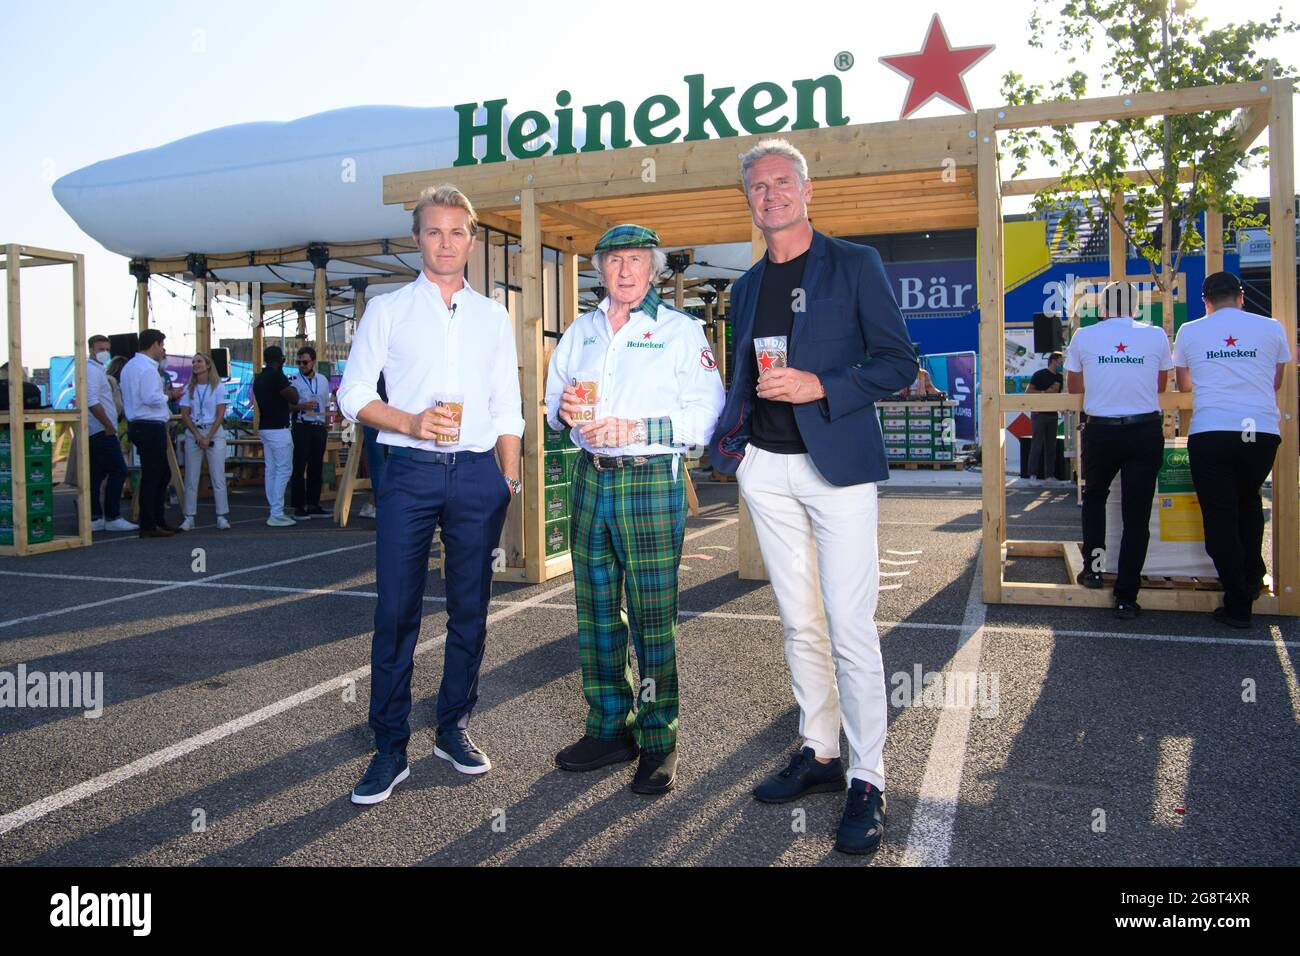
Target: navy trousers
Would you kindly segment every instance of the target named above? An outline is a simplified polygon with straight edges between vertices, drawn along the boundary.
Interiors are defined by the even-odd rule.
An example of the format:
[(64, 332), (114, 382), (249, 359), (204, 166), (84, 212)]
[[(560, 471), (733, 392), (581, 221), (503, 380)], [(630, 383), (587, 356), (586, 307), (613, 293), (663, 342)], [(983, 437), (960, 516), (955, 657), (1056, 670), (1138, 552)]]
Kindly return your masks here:
[(494, 552), (498, 546), (511, 494), (492, 453), (459, 453), (453, 465), (420, 460), (403, 449), (392, 448), (385, 464), (377, 511), (377, 604), (372, 645), (372, 678), (369, 720), (379, 751), (404, 753), (410, 737), (411, 682), (414, 649), (419, 637), (432, 534), (439, 528), (444, 551), (448, 621), (442, 680), (437, 702), (437, 725), (440, 732), (466, 727), (478, 697), (478, 675), (484, 651)]
[[(128, 471), (116, 433), (102, 432), (89, 437), (91, 519), (105, 518), (108, 522), (119, 518), (122, 498), (122, 492)], [(101, 498), (101, 488), (107, 478), (106, 487)]]

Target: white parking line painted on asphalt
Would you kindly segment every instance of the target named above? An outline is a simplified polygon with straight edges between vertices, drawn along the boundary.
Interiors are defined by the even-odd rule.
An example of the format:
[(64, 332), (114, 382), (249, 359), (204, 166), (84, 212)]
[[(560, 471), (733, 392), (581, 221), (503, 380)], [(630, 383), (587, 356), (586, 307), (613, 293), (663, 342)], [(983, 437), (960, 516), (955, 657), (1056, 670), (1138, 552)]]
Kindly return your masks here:
[(878, 561), (882, 564), (894, 566), (905, 566), (914, 565), (920, 563), (916, 559), (901, 561), (882, 558)]
[[(915, 866), (941, 866), (947, 863), (950, 853), (959, 801), (962, 776), (973, 707), (958, 704), (946, 706), (941, 712), (917, 798), (903, 858), (904, 864)], [(982, 599), (982, 561), (978, 552), (956, 650), (946, 669), (948, 675), (967, 674), (973, 682), (978, 675), (985, 625), (985, 605)]]
[[(0, 836), (61, 809), (265, 721), (299, 705), (338, 691), (345, 681), (361, 681), (370, 675), (371, 667), (367, 664), (186, 739), (84, 782), (44, 798), (0, 817)], [(572, 589), (573, 583), (569, 583), (544, 592), (531, 599), (488, 615), (488, 623), (516, 614), (528, 607), (539, 604), (550, 595)], [(418, 656), (442, 645), (446, 637), (445, 632), (417, 643), (413, 654)]]
[[(160, 587), (53, 610), (0, 622), (0, 628), (4, 628), (119, 602), (178, 589), (192, 587), (201, 582), (196, 580), (191, 582), (176, 582)], [(265, 570), (302, 561), (315, 559), (360, 548), (374, 547), (372, 542), (366, 542), (361, 544), (346, 546), (319, 552), (315, 552), (266, 564), (220, 573), (200, 580), (210, 582), (233, 576)]]
[[(47, 797), (0, 817), (0, 836), (49, 814), (267, 720), (299, 705), (336, 691), (347, 680), (359, 681), (370, 675), (370, 666), (366, 665), (323, 682), (108, 772)], [(531, 607), (542, 606), (553, 596), (573, 590), (573, 581), (550, 589), (488, 615), (487, 622), (492, 623)], [(367, 543), (285, 560), (264, 566), (225, 573), (231, 576), (372, 545)], [(739, 518), (719, 519), (714, 526), (697, 530), (684, 536), (686, 541), (711, 533), (737, 522)], [(444, 644), (446, 632), (417, 644), (413, 653), (417, 656)], [(188, 583), (155, 589), (161, 591), (192, 585)], [(107, 602), (96, 602), (80, 607), (93, 607)], [(130, 597), (156, 592), (141, 592)]]
[(915, 550), (901, 550), (887, 549), (885, 553), (897, 556), (906, 556), (919, 555), (923, 553), (921, 549)]

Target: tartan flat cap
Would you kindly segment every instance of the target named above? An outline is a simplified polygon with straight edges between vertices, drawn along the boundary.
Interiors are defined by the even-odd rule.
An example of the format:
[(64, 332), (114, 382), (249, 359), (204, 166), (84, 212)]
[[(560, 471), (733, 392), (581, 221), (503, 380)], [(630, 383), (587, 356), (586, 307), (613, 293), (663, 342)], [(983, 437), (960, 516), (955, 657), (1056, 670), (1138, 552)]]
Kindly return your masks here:
[(608, 229), (596, 244), (594, 251), (598, 253), (616, 249), (658, 247), (660, 243), (659, 237), (654, 230), (635, 224), (621, 224)]

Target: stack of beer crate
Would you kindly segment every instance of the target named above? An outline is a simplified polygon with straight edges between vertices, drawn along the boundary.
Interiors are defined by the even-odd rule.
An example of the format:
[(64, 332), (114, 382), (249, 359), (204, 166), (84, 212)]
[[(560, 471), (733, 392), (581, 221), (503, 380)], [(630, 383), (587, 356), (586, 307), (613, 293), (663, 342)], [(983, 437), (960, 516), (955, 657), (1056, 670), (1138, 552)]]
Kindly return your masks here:
[(568, 427), (554, 432), (547, 423), (545, 427), (544, 448), (544, 481), (543, 504), (545, 557), (549, 559), (569, 552), (571, 546), (570, 535), (570, 524), (572, 504), (572, 483), (579, 450), (571, 441)]
[[(53, 512), (53, 446), (44, 429), (29, 425), (24, 430), (24, 469), (26, 481), (27, 544), (47, 542), (54, 539)], [(0, 426), (0, 545), (14, 546), (14, 485), (13, 458), (9, 426)]]

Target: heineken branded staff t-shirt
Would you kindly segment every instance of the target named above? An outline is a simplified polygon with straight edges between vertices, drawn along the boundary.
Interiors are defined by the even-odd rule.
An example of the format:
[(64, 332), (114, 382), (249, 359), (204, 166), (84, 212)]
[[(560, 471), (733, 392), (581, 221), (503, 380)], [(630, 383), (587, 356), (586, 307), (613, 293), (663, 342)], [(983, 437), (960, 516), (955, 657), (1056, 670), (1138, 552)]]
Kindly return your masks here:
[(1065, 366), (1067, 371), (1084, 373), (1083, 411), (1090, 416), (1117, 417), (1158, 412), (1157, 376), (1159, 371), (1173, 368), (1168, 338), (1162, 328), (1127, 317), (1115, 316), (1077, 330), (1070, 339)]
[(1279, 322), (1271, 318), (1229, 307), (1218, 309), (1203, 318), (1182, 324), (1177, 335), (1173, 352), (1175, 365), (1189, 369), (1193, 385), (1193, 415), (1189, 434), (1210, 431), (1241, 431), (1253, 424), (1256, 433), (1280, 434), (1278, 405), (1273, 383), (1277, 365), (1291, 360), (1290, 350), (1285, 331)]

